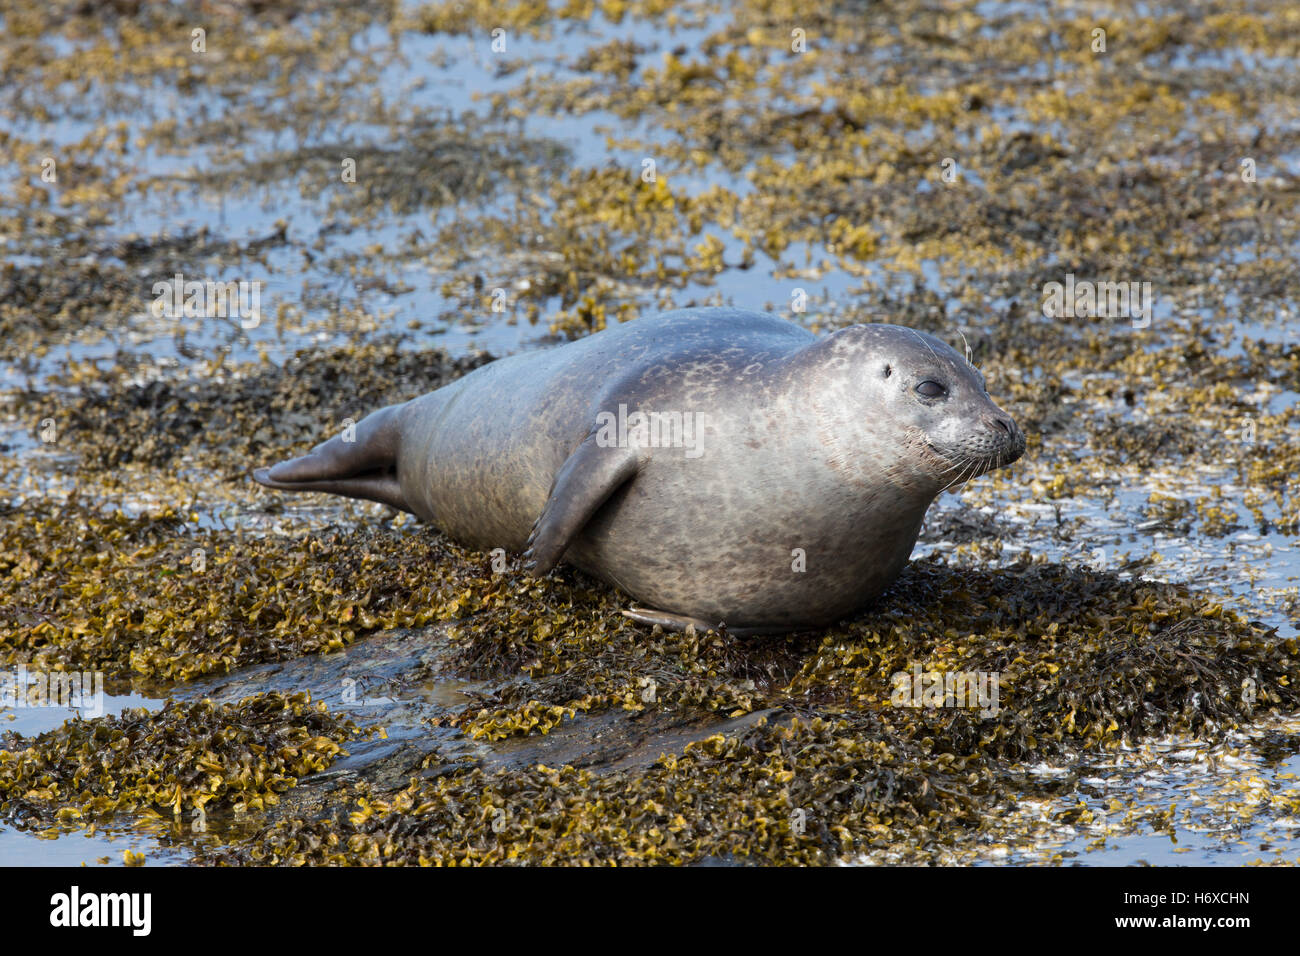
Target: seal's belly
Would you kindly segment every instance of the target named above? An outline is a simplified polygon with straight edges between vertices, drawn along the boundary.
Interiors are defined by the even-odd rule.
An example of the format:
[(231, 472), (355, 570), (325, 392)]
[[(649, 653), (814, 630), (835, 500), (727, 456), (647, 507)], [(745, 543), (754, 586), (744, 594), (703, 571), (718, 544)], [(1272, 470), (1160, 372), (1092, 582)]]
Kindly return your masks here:
[[(894, 581), (908, 561), (925, 514), (895, 508), (876, 511), (849, 500), (838, 508), (825, 506), (826, 495), (798, 497), (692, 494), (677, 480), (636, 480), (609, 501), (570, 548), (567, 561), (617, 586), (646, 605), (733, 626), (811, 626), (830, 623), (855, 613)], [(699, 482), (698, 488), (718, 487), (717, 483)]]

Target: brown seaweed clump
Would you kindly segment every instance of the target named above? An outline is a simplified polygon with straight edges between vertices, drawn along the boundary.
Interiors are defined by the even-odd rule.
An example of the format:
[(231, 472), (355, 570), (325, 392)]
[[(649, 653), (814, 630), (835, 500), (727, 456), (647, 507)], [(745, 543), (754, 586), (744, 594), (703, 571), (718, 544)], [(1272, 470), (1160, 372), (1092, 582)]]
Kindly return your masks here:
[[(828, 862), (848, 852), (901, 847), (923, 854), (977, 838), (986, 815), (1017, 800), (1009, 769), (1015, 761), (1066, 758), (1172, 733), (1215, 739), (1266, 715), (1293, 712), (1300, 704), (1300, 646), (1181, 587), (1032, 562), (994, 573), (921, 561), (864, 618), (826, 634), (741, 642), (716, 633), (650, 634), (622, 626), (556, 629), (514, 606), (478, 615), (474, 631), (452, 629), (462, 669), (505, 678), (493, 693), (465, 707), (451, 722), (484, 739), (583, 732), (584, 720), (604, 736), (611, 726), (595, 714), (623, 710), (630, 734), (637, 721), (763, 714), (744, 730), (714, 735), (634, 765), (489, 767), (429, 757), (427, 772), (391, 792), (358, 784), (350, 812), (315, 817), (286, 810), (254, 839), (221, 851), (220, 860), (282, 863), (700, 862), (717, 859), (780, 863)], [(997, 673), (1001, 692), (995, 715), (969, 707), (897, 705), (895, 674), (923, 671)]]
[(417, 781), (395, 793), (373, 794), (359, 786), (350, 811), (319, 820), (282, 819), (243, 845), (218, 854), (219, 861), (290, 864), (323, 863), (436, 865), (561, 863), (589, 865), (730, 862), (826, 863), (851, 850), (899, 840), (905, 833), (924, 844), (954, 824), (977, 825), (973, 811), (985, 801), (972, 796), (990, 787), (990, 772), (975, 760), (926, 758), (913, 747), (889, 742), (868, 717), (853, 720), (811, 720), (758, 726), (737, 737), (718, 735), (687, 745), (680, 755), (664, 755), (646, 771), (608, 773), (539, 765), (522, 770), (488, 773), (475, 769)]
[(342, 745), (359, 732), (352, 722), (327, 713), (324, 703), (312, 705), (310, 695), (270, 692), (223, 705), (206, 700), (169, 704), (157, 714), (138, 709), (90, 720), (76, 718), (29, 741), (9, 733), (0, 742), (0, 813), (23, 828), (40, 830), (73, 823), (88, 825), (126, 813), (157, 817), (166, 812), (202, 818), (214, 810), (244, 812), (269, 808), (303, 776), (325, 769), (344, 751)]
[(133, 676), (162, 681), (188, 680), (252, 663), (340, 649), (364, 634), (395, 627), (422, 625), (461, 610), (452, 567), (474, 576), (473, 564), (455, 562), (455, 548), (430, 533), (393, 535), (382, 529), (341, 529), (313, 538), (247, 537), (233, 530), (202, 530), (172, 509), (137, 517), (101, 513), (73, 502), (63, 505), (36, 503), (0, 509), (0, 594), (6, 610), (0, 621), (0, 661), (50, 670), (100, 669), (116, 680)]
[(124, 465), (154, 471), (175, 471), (180, 465), (199, 466), (230, 481), (246, 479), (252, 463), (290, 455), (295, 448), (320, 442), (323, 433), (341, 429), (346, 418), (359, 421), (371, 411), (431, 391), (491, 360), (485, 352), (454, 359), (442, 350), (415, 350), (398, 335), (383, 335), (366, 342), (324, 350), (302, 349), (283, 362), (209, 363), (187, 376), (156, 376), (140, 381), (140, 367), (75, 368), (62, 383), (73, 387), (73, 392), (19, 393), (9, 398), (16, 410), (31, 422), (54, 420), (61, 447), (76, 452), (78, 469), (110, 484)]

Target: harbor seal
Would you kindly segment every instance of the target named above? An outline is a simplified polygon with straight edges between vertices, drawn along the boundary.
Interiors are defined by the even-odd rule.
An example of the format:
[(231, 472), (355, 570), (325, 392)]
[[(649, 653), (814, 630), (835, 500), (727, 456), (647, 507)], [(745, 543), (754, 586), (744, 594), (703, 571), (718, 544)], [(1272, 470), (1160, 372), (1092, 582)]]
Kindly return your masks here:
[(732, 634), (775, 633), (826, 626), (853, 615), (895, 580), (909, 559), (928, 506), (944, 489), (1015, 461), (1025, 452), (1024, 434), (987, 394), (983, 376), (952, 348), (926, 333), (894, 325), (858, 325), (821, 337), (776, 316), (727, 308), (678, 310), (612, 327), (577, 341), (496, 360), (433, 392), (367, 415), (349, 436), (332, 437), (304, 456), (253, 472), (257, 482), (274, 489), (324, 492), (377, 501), (414, 513), (470, 548), (523, 551), (528, 571), (542, 577), (563, 560), (618, 587), (643, 605), (623, 612), (637, 621), (673, 628), (726, 626)]

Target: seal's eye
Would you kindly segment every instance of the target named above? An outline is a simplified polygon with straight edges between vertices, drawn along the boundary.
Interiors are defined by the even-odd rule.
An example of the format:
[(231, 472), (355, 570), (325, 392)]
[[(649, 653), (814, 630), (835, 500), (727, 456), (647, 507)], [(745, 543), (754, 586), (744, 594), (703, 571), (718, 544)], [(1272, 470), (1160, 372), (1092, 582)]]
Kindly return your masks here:
[(927, 380), (920, 383), (915, 387), (915, 391), (922, 396), (929, 398), (938, 398), (947, 394), (947, 389), (939, 383)]

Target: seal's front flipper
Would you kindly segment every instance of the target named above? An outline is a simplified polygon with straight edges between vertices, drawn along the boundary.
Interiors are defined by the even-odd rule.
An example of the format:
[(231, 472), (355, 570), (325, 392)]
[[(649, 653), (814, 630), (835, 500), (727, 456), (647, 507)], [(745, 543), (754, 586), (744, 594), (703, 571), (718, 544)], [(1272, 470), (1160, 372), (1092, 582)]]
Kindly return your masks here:
[(639, 623), (651, 626), (658, 625), (667, 631), (678, 632), (685, 631), (689, 626), (693, 626), (697, 632), (720, 631), (724, 629), (727, 635), (739, 637), (789, 633), (789, 628), (773, 627), (748, 627), (734, 628), (726, 627), (725, 622), (711, 623), (699, 618), (633, 606), (620, 612), (626, 617)]
[(568, 458), (557, 474), (548, 500), (530, 534), (525, 553), (525, 568), (538, 577), (544, 576), (556, 566), (575, 537), (595, 513), (616, 490), (635, 475), (640, 463), (636, 451), (629, 448), (599, 446), (594, 431)]
[(338, 436), (318, 445), (307, 455), (254, 471), (253, 478), (264, 486), (280, 490), (322, 492), (384, 503), (405, 511), (412, 511), (404, 499), (396, 475), (397, 452), (400, 436), (398, 415), (402, 406), (389, 406), (366, 417), (355, 428), (355, 433)]
[(709, 623), (702, 619), (661, 611), (633, 606), (620, 612), (626, 617), (639, 623), (651, 626), (658, 625), (667, 631), (676, 632), (686, 631), (687, 627), (692, 626), (700, 633), (710, 630), (716, 630), (718, 625)]

